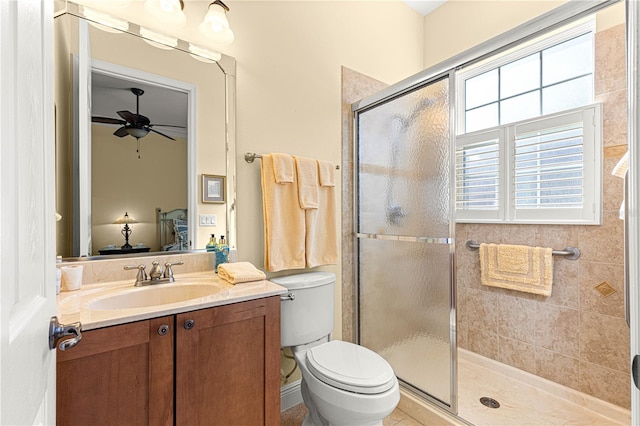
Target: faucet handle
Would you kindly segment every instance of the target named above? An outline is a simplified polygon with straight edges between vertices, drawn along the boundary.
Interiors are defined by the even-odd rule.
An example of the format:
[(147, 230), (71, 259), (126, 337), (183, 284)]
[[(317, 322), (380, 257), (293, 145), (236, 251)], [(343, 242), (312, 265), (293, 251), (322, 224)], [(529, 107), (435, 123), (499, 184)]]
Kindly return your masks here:
[(150, 280), (156, 280), (161, 278), (163, 271), (158, 261), (154, 261), (153, 263), (152, 261), (152, 266), (151, 270), (149, 274)]
[(146, 270), (146, 266), (142, 264), (138, 264), (140, 265), (126, 265), (122, 268), (125, 270), (130, 270), (137, 269), (138, 271), (136, 279), (136, 284), (140, 283), (146, 280), (147, 278)]
[(180, 261), (176, 262), (167, 262), (164, 264), (165, 268), (164, 273), (164, 278), (169, 278), (170, 282), (174, 282), (174, 278), (172, 268), (172, 266), (177, 265), (183, 265), (184, 263), (183, 261)]

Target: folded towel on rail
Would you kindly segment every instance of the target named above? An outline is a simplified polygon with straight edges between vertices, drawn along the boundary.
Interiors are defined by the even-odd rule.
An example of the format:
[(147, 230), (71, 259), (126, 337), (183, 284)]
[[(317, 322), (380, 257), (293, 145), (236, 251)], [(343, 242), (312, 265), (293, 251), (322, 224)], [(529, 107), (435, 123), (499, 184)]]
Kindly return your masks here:
[(294, 182), (294, 172), (293, 159), (291, 155), (282, 153), (274, 153), (272, 154), (275, 182), (279, 184), (290, 183)]
[(320, 186), (331, 187), (335, 187), (335, 166), (332, 162), (324, 160), (318, 160), (318, 170), (319, 180)]
[(318, 170), (317, 161), (314, 159), (304, 157), (294, 156), (294, 160), (296, 167), (296, 177), (298, 188), (300, 207), (303, 209), (318, 209), (318, 189), (319, 185), (318, 176)]
[(266, 277), (265, 273), (258, 269), (250, 262), (236, 262), (234, 263), (224, 263), (219, 265), (218, 270), (218, 276), (223, 279), (233, 284), (245, 282), (264, 280)]
[(482, 284), (486, 286), (498, 287), (547, 296), (551, 296), (553, 273), (552, 248), (532, 247), (519, 245), (487, 244), (482, 243), (479, 248)]
[(261, 179), (263, 199), (264, 231), (264, 265), (267, 271), (278, 271), (286, 269), (305, 269), (305, 211), (300, 208), (298, 197), (298, 189), (296, 184), (277, 184), (275, 180), (273, 159), (271, 154), (263, 154), (261, 164)]

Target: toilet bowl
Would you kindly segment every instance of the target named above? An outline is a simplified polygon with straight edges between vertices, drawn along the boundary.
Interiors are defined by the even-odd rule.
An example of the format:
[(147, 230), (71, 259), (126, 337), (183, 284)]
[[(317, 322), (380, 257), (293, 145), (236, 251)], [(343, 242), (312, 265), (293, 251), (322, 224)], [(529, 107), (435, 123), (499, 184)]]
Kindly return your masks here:
[(381, 425), (383, 419), (395, 409), (400, 399), (398, 380), (388, 362), (371, 350), (351, 343), (337, 340), (329, 341), (329, 335), (333, 328), (333, 309), (335, 274), (323, 272), (314, 272), (270, 279), (274, 282), (287, 288), (289, 293), (281, 302), (281, 324), (282, 346), (291, 348), (302, 375), (301, 389), (303, 400), (309, 412), (302, 425), (309, 426), (346, 425)]

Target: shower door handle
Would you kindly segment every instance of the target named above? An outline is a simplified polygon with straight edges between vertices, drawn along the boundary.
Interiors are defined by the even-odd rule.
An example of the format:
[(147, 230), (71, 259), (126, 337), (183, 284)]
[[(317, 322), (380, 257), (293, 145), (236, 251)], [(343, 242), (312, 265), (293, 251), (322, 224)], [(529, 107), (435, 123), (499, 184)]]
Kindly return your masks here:
[[(628, 174), (626, 174), (624, 178), (624, 231), (624, 271), (623, 280), (624, 290), (623, 294), (624, 298), (624, 310), (625, 320), (629, 328), (630, 326), (630, 311), (629, 288), (629, 246), (628, 223), (629, 218), (628, 209)], [(634, 374), (634, 381), (637, 387), (635, 372)]]

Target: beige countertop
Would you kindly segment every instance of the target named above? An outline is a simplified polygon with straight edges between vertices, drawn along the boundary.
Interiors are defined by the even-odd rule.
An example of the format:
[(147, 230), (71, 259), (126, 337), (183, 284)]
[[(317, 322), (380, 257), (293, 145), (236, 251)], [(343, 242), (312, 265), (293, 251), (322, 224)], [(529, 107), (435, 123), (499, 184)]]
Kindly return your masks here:
[[(141, 287), (134, 287), (134, 280), (120, 281), (83, 285), (80, 290), (68, 292), (61, 292), (57, 297), (57, 311), (60, 322), (64, 324), (81, 321), (83, 331), (109, 326), (207, 308), (272, 296), (286, 293), (286, 289), (267, 280), (250, 282), (233, 285), (219, 278), (215, 273), (210, 271), (192, 273), (176, 274), (174, 283), (152, 285)], [(143, 307), (112, 309), (96, 309), (95, 305), (108, 298), (122, 295), (121, 298), (140, 298), (137, 294), (151, 288), (166, 287), (194, 286), (214, 286), (216, 293), (202, 297), (171, 303)]]

